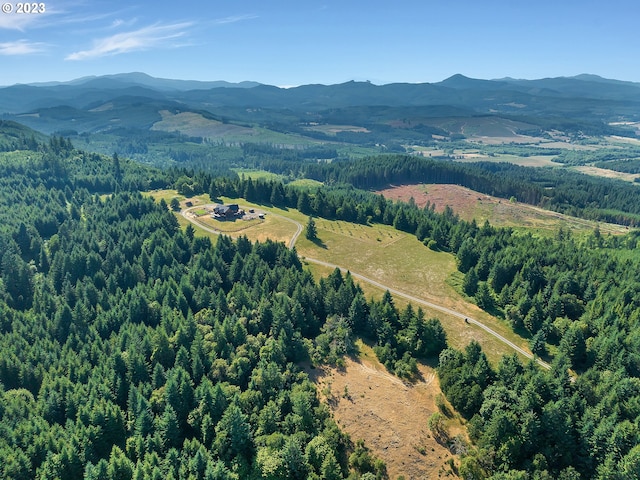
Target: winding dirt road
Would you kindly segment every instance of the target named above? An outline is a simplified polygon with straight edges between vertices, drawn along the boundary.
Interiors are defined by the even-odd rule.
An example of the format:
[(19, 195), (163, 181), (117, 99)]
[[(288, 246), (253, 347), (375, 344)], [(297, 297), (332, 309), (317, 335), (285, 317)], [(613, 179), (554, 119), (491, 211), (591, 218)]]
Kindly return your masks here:
[[(459, 318), (470, 324), (475, 325), (485, 331), (527, 358), (534, 359), (542, 367), (546, 369), (550, 369), (550, 365), (540, 359), (535, 357), (529, 352), (523, 349), (478, 320), (446, 307), (427, 301), (404, 292), (387, 286), (375, 280), (360, 274), (354, 272), (344, 267), (320, 260), (304, 256), (304, 260), (308, 262), (313, 263), (333, 269), (337, 268), (344, 272), (349, 271), (353, 277), (384, 290), (388, 290), (392, 294), (402, 297), (410, 301), (442, 312)], [(296, 232), (292, 237), (289, 242), (288, 248), (292, 249), (303, 230), (302, 224), (288, 217), (270, 212), (269, 214), (285, 220), (292, 223), (296, 226)], [(201, 206), (186, 209), (181, 212), (183, 217), (198, 227), (215, 234), (220, 234), (221, 232), (196, 221), (194, 217), (188, 214), (190, 210), (201, 207)]]

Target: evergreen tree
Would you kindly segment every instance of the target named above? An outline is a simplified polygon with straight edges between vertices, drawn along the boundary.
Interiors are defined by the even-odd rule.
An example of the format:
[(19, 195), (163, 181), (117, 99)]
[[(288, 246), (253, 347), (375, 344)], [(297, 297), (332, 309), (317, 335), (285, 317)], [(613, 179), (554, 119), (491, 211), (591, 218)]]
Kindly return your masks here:
[(317, 239), (317, 230), (315, 222), (313, 218), (314, 217), (309, 216), (305, 231), (305, 237), (310, 240), (313, 241)]
[(478, 276), (475, 268), (470, 268), (466, 273), (464, 277), (462, 286), (465, 293), (470, 296), (475, 296), (478, 290), (479, 282)]
[(311, 212), (311, 201), (309, 195), (306, 191), (302, 191), (298, 197), (297, 208), (302, 214), (309, 215)]

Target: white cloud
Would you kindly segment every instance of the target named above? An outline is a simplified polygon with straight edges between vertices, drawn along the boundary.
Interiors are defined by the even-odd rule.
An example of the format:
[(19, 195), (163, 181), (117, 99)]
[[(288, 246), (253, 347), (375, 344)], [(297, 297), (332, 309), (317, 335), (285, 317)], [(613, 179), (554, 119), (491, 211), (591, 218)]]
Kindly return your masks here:
[(119, 18), (115, 20), (114, 20), (110, 26), (109, 28), (113, 29), (121, 27), (130, 27), (134, 25), (137, 21), (138, 20), (137, 18), (133, 18), (129, 20), (124, 20)]
[(258, 16), (256, 15), (234, 15), (236, 16), (231, 16), (218, 19), (217, 19), (213, 22), (220, 25), (225, 24), (236, 23), (242, 21), (258, 18)]
[(83, 60), (105, 56), (111, 56), (136, 51), (146, 50), (157, 47), (176, 46), (171, 44), (171, 40), (181, 37), (187, 34), (186, 29), (193, 24), (188, 22), (179, 23), (166, 25), (156, 24), (133, 31), (115, 34), (95, 41), (92, 49), (72, 53), (66, 57), (66, 60)]
[(36, 23), (39, 20), (40, 14), (13, 14), (15, 13), (8, 14), (0, 13), (0, 29), (7, 29), (11, 30), (24, 31), (29, 26)]
[[(45, 3), (45, 11), (39, 13), (21, 14), (17, 13), (17, 2), (7, 2), (13, 5), (13, 12), (8, 14), (0, 13), (0, 29), (23, 31), (39, 28), (48, 28), (52, 26), (57, 26), (64, 19), (65, 13), (63, 6), (60, 1), (56, 6), (49, 3)], [(36, 2), (39, 6), (42, 2)]]
[(13, 55), (27, 55), (41, 52), (45, 49), (45, 44), (36, 42), (30, 42), (26, 40), (17, 40), (19, 41), (0, 43), (0, 55), (8, 56)]

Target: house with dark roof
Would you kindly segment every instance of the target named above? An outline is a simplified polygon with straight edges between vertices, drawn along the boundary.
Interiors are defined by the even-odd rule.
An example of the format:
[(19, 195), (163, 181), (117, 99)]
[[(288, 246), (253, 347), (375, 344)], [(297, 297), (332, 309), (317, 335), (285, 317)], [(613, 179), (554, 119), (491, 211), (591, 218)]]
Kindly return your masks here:
[(216, 217), (232, 218), (232, 217), (241, 215), (241, 211), (239, 208), (238, 204), (231, 204), (229, 205), (218, 205), (214, 207), (213, 216)]

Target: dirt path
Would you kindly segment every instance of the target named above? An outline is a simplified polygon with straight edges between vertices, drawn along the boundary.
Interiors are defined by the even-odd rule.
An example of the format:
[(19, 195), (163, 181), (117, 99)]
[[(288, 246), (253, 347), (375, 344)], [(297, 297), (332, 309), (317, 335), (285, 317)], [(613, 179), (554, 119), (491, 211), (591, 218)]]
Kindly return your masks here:
[[(533, 359), (534, 357), (531, 353), (523, 349), (481, 322), (449, 308), (427, 301), (404, 292), (387, 286), (375, 280), (349, 270), (353, 277), (382, 289), (387, 290), (394, 295), (402, 297), (410, 301), (442, 312), (466, 320), (466, 324), (475, 325), (484, 330), (521, 354), (528, 358)], [(342, 271), (347, 273), (348, 269), (321, 260), (305, 257), (303, 260), (330, 268), (338, 268)], [(536, 357), (536, 362), (545, 369), (550, 369), (550, 365)]]
[[(333, 269), (337, 268), (344, 272), (350, 271), (353, 277), (370, 284), (383, 290), (387, 290), (393, 294), (404, 298), (410, 301), (442, 312), (459, 318), (463, 320), (468, 324), (477, 326), (498, 339), (519, 353), (530, 359), (535, 358), (532, 354), (518, 346), (483, 323), (471, 317), (441, 305), (424, 300), (420, 298), (396, 289), (387, 286), (375, 280), (360, 274), (354, 272), (344, 267), (326, 262), (322, 260), (306, 257), (303, 260)], [(303, 229), (303, 225), (293, 219), (278, 214), (270, 213), (270, 214), (284, 219), (296, 225), (297, 230), (289, 242), (289, 248), (292, 249)], [(192, 223), (205, 230), (215, 234), (220, 234), (221, 232), (217, 230), (203, 225), (190, 215), (189, 211), (195, 208), (203, 208), (200, 206), (184, 210), (181, 213), (183, 217)], [(550, 365), (536, 357), (536, 362), (545, 369), (550, 369)]]
[(284, 219), (296, 225), (297, 230), (296, 232), (292, 237), (289, 242), (288, 248), (293, 249), (298, 238), (302, 232), (303, 230), (303, 225), (298, 222), (290, 218), (277, 214), (271, 213), (271, 215)]

